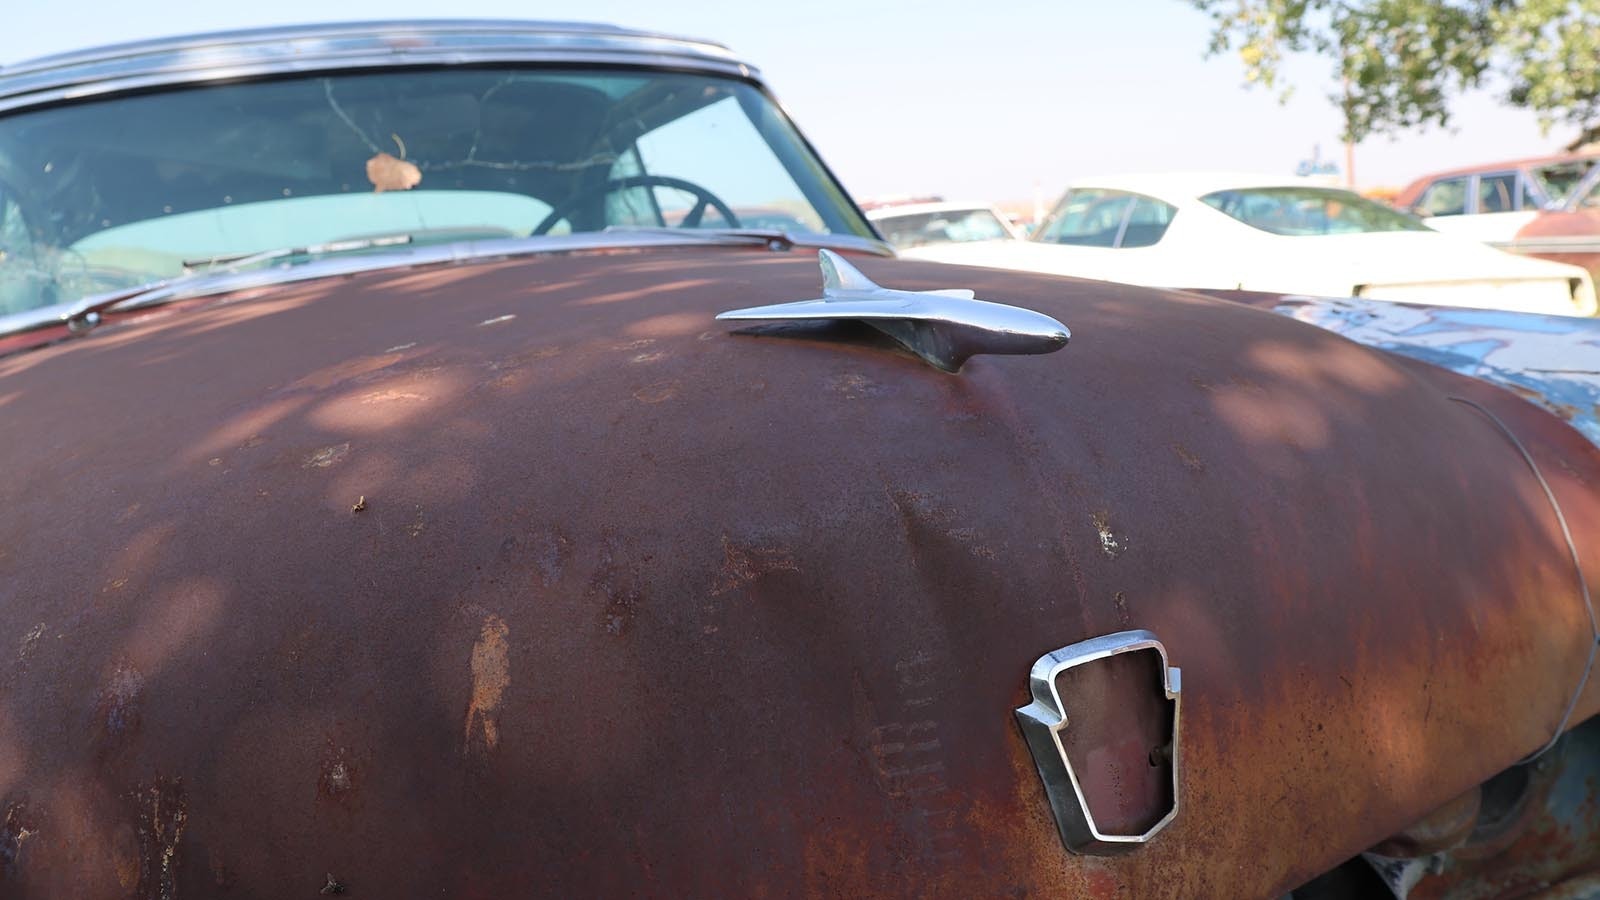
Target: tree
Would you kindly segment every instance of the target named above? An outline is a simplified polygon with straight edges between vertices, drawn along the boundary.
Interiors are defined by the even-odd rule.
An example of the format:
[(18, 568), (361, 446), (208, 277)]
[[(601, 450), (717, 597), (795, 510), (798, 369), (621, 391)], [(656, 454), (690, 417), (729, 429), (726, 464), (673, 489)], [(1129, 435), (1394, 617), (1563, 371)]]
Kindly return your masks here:
[(1355, 143), (1373, 134), (1392, 134), (1429, 125), (1449, 126), (1451, 102), (1465, 91), (1497, 89), (1509, 103), (1534, 111), (1547, 131), (1558, 123), (1579, 128), (1579, 144), (1600, 135), (1600, 0), (1190, 0), (1213, 19), (1208, 56), (1235, 50), (1245, 68), (1246, 81), (1289, 96), (1280, 76), (1286, 54), (1308, 52), (1332, 58), (1341, 90), (1330, 98), (1344, 112), (1344, 139)]

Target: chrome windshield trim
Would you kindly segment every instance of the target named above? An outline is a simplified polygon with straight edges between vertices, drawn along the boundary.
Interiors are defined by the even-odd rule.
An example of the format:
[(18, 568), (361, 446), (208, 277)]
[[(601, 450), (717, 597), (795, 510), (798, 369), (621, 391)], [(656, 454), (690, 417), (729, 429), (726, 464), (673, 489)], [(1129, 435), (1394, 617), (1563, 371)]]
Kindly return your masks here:
[(411, 66), (507, 64), (607, 64), (691, 70), (745, 78), (760, 83), (760, 73), (720, 44), (598, 25), (492, 20), (418, 20), (274, 28), (212, 34), (119, 45), (47, 57), (0, 69), (0, 112), (154, 87), (285, 74)]
[(568, 235), (462, 241), (324, 258), (301, 263), (286, 262), (260, 269), (185, 276), (0, 316), (0, 338), (64, 325), (77, 334), (94, 327), (101, 312), (131, 310), (191, 298), (261, 287), (390, 269), (588, 250), (669, 247), (743, 246), (838, 248), (894, 257), (894, 250), (883, 242), (851, 235), (793, 234), (775, 230), (723, 230), (617, 229)]

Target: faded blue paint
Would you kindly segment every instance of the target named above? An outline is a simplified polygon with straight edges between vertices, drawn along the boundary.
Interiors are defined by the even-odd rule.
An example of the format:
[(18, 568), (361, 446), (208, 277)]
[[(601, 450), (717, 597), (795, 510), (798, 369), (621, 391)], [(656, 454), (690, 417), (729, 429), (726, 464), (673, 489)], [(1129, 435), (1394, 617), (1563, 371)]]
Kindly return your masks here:
[(1368, 300), (1297, 297), (1283, 299), (1273, 311), (1335, 332), (1363, 344), (1413, 358), (1510, 389), (1568, 421), (1589, 440), (1600, 447), (1600, 320), (1502, 311), (1472, 310), (1389, 303)]

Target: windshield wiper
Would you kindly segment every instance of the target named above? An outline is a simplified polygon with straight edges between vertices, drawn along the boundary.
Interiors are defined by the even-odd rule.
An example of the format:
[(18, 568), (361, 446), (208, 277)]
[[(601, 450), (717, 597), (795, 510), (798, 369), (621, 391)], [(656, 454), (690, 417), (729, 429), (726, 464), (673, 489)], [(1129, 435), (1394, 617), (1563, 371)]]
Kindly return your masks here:
[(622, 226), (612, 225), (603, 230), (608, 233), (645, 234), (656, 234), (684, 238), (692, 238), (707, 243), (749, 246), (764, 246), (776, 251), (791, 249), (797, 241), (785, 231), (774, 229), (722, 228), (687, 228), (667, 226)]
[(369, 237), (344, 239), (316, 244), (188, 260), (183, 260), (181, 264), (186, 271), (204, 267), (202, 271), (193, 274), (212, 274), (222, 267), (221, 271), (236, 271), (255, 263), (302, 256), (311, 257), (383, 247), (406, 245), (415, 241), (415, 234), (407, 232)]
[(683, 238), (692, 237), (709, 244), (727, 244), (743, 246), (764, 246), (775, 251), (786, 251), (798, 246), (853, 250), (885, 256), (895, 256), (893, 248), (881, 240), (849, 234), (802, 232), (798, 233), (780, 229), (744, 228), (688, 228), (665, 226), (607, 226), (605, 233), (651, 234)]

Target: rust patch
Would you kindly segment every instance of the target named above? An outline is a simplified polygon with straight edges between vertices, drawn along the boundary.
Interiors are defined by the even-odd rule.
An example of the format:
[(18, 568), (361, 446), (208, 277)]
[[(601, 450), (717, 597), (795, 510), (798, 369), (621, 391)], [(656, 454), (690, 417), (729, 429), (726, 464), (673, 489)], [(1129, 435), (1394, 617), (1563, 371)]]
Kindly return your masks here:
[(652, 404), (662, 402), (676, 396), (678, 389), (678, 382), (673, 380), (652, 383), (633, 392), (633, 397), (641, 402)]
[(140, 844), (136, 829), (131, 825), (124, 823), (114, 829), (111, 839), (111, 851), (112, 861), (118, 883), (125, 892), (132, 892), (138, 885), (140, 880), (141, 866)]
[(878, 384), (859, 374), (853, 373), (830, 376), (827, 380), (827, 386), (829, 390), (850, 400), (876, 396), (882, 393), (882, 389)]
[(743, 587), (770, 573), (780, 571), (798, 572), (799, 568), (788, 550), (780, 548), (753, 547), (734, 543), (723, 536), (724, 561), (717, 575), (711, 591), (711, 596), (719, 596)]
[(1179, 458), (1184, 466), (1192, 472), (1202, 472), (1206, 469), (1203, 461), (1181, 443), (1174, 442), (1171, 446), (1174, 452)]
[(611, 594), (602, 615), (602, 625), (607, 634), (615, 636), (623, 636), (628, 632), (638, 611), (639, 595), (633, 592)]
[(143, 900), (173, 900), (177, 895), (178, 850), (188, 818), (187, 801), (181, 778), (167, 778), (158, 776), (149, 785), (140, 787), (132, 796), (138, 810), (137, 840), (138, 844), (138, 879), (137, 896)]
[(347, 747), (336, 745), (330, 738), (327, 743), (319, 769), (318, 788), (318, 797), (341, 804), (349, 802), (357, 786), (359, 769)]
[(419, 393), (389, 389), (371, 392), (361, 397), (359, 402), (365, 404), (386, 403), (400, 401), (419, 401), (427, 399), (425, 395)]
[(472, 693), (464, 724), (464, 752), (470, 752), (476, 744), (480, 744), (485, 752), (494, 750), (498, 744), (498, 711), (504, 691), (509, 684), (509, 665), (507, 641), (508, 627), (499, 616), (491, 614), (484, 619), (479, 637), (472, 649), (470, 665), (472, 677)]
[(319, 449), (310, 454), (302, 464), (302, 468), (327, 468), (343, 460), (348, 454), (350, 450), (350, 444), (347, 442)]
[(973, 527), (953, 525), (957, 517), (953, 510), (935, 505), (925, 494), (905, 489), (892, 489), (888, 491), (890, 501), (908, 529), (919, 527), (928, 528), (961, 545), (973, 556), (980, 559), (993, 560), (996, 555), (993, 549), (980, 540), (980, 533)]
[(551, 586), (559, 580), (571, 556), (571, 543), (559, 529), (551, 528), (540, 531), (531, 537), (530, 550), (542, 584), (547, 587)]
[(118, 664), (102, 688), (95, 715), (95, 737), (103, 750), (121, 742), (138, 731), (141, 720), (140, 708), (144, 689), (143, 675), (128, 662)]
[(0, 882), (17, 878), (20, 868), (19, 859), (24, 843), (38, 832), (38, 825), (29, 813), (27, 799), (23, 798), (11, 803), (7, 810), (4, 822), (0, 826)]
[(32, 627), (19, 641), (18, 648), (18, 659), (25, 661), (34, 650), (45, 629), (45, 624), (41, 622)]

